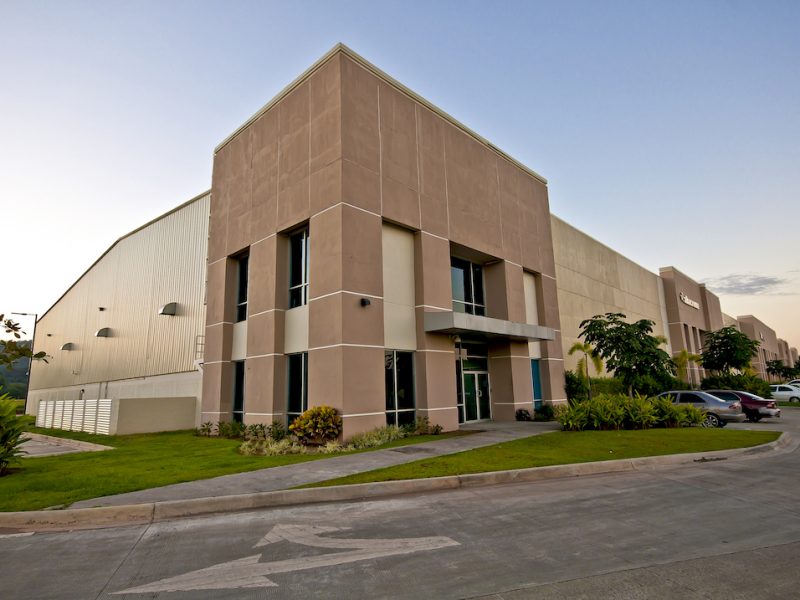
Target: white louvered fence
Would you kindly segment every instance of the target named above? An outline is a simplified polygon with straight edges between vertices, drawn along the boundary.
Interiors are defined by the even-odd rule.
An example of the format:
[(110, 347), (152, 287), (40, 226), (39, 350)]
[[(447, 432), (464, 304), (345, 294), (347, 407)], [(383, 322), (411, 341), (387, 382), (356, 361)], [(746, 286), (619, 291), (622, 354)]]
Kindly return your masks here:
[(109, 435), (111, 426), (112, 408), (112, 399), (86, 399), (84, 400), (40, 400), (36, 423), (38, 427), (70, 430)]

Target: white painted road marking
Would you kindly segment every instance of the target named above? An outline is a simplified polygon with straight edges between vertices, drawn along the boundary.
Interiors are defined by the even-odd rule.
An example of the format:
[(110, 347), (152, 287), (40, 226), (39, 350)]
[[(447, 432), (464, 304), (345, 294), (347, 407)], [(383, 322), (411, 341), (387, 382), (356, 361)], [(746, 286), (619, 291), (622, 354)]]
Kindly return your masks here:
[(263, 563), (259, 562), (260, 554), (222, 563), (174, 577), (164, 579), (148, 584), (116, 592), (114, 594), (145, 593), (221, 589), (272, 587), (277, 586), (266, 575), (312, 569), (389, 556), (432, 550), (460, 545), (449, 537), (435, 537), (384, 539), (353, 539), (321, 538), (319, 534), (340, 531), (348, 528), (300, 525), (277, 525), (253, 547), (263, 547), (283, 540), (307, 546), (337, 549), (351, 549), (350, 551), (303, 557)]
[(25, 537), (34, 535), (34, 532), (23, 532), (25, 533), (5, 534), (0, 534), (0, 539), (8, 538)]

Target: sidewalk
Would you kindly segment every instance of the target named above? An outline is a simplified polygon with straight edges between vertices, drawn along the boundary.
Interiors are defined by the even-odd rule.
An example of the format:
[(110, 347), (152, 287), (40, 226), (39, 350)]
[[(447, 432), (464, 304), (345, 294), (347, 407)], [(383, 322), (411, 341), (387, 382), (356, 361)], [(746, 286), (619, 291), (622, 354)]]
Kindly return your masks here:
[(73, 504), (69, 508), (86, 508), (102, 506), (114, 506), (246, 494), (289, 489), (297, 486), (405, 463), (425, 458), (445, 455), (558, 430), (558, 422), (481, 422), (460, 427), (464, 430), (475, 430), (479, 433), (390, 449), (373, 451), (224, 476), (81, 501)]

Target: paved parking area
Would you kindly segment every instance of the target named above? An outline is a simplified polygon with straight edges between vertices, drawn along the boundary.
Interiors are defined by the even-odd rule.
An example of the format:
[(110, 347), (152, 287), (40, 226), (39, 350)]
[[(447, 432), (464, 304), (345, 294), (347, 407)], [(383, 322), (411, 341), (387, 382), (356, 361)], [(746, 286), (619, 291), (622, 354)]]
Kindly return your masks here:
[(22, 449), (28, 457), (38, 457), (53, 456), (72, 453), (92, 451), (102, 451), (111, 449), (110, 447), (86, 442), (33, 433), (26, 433), (24, 436), (30, 439), (22, 444)]

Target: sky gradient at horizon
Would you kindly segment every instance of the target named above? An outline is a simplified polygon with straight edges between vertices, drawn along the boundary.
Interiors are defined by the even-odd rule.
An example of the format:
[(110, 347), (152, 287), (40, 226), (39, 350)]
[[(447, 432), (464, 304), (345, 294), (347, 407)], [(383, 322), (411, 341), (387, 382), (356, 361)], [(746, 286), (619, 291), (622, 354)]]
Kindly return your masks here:
[(18, 248), (6, 269), (0, 311), (44, 312), (117, 238), (210, 187), (213, 148), (326, 51), (340, 41), (549, 180), (551, 210), (560, 217), (653, 272), (670, 264), (720, 293), (723, 311), (733, 315), (754, 314), (794, 346), (800, 346), (800, 260), (793, 246), (800, 217), (800, 3), (794, 2), (483, 2), (135, 2), (0, 2), (0, 139), (0, 194), (6, 231)]

